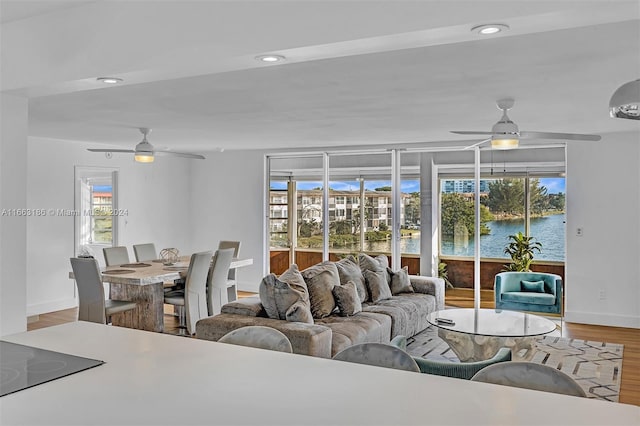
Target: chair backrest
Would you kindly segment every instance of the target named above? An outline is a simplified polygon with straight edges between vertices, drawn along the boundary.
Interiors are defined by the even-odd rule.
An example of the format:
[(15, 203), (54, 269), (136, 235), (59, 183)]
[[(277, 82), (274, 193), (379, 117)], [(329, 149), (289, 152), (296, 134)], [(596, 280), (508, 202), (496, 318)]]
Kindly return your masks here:
[[(223, 249), (234, 248), (233, 257), (235, 258), (239, 257), (240, 241), (234, 241), (223, 240), (219, 241), (218, 250)], [(234, 268), (229, 270), (228, 275), (229, 280), (236, 280), (236, 269)]]
[(124, 246), (118, 246), (114, 247), (109, 247), (103, 248), (103, 252), (105, 260), (106, 266), (126, 264), (130, 262), (127, 248)]
[(332, 359), (343, 361), (370, 365), (397, 369), (415, 372), (420, 372), (418, 365), (411, 356), (404, 351), (396, 347), (381, 343), (364, 343), (348, 347), (335, 355)]
[(148, 261), (154, 260), (158, 259), (158, 256), (154, 243), (146, 243), (142, 244), (133, 245), (134, 252), (137, 262)]
[(516, 387), (562, 394), (584, 397), (586, 397), (586, 393), (575, 380), (566, 374), (554, 368), (545, 365), (529, 362), (505, 362), (491, 365), (481, 370), (473, 376), (472, 381), (476, 381)]
[(185, 309), (187, 328), (190, 334), (195, 333), (195, 325), (198, 320), (207, 317), (207, 301), (206, 292), (207, 278), (211, 261), (212, 251), (206, 251), (192, 254), (186, 276), (185, 281)]
[(292, 346), (287, 336), (278, 330), (270, 327), (260, 326), (247, 326), (231, 331), (218, 340), (219, 342), (270, 350), (292, 353), (293, 351)]
[(213, 258), (207, 281), (208, 305), (208, 316), (219, 314), (222, 306), (228, 302), (227, 283), (230, 264), (232, 260), (234, 251), (232, 248), (217, 250)]
[(101, 273), (97, 261), (93, 258), (70, 258), (71, 264), (78, 290), (79, 301), (78, 316), (78, 320), (106, 324), (105, 300), (104, 289), (101, 277)]

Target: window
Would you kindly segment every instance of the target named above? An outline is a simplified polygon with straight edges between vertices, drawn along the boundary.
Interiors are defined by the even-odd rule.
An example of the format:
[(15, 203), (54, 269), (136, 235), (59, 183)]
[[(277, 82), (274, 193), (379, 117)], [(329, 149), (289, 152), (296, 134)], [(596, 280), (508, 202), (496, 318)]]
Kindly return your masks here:
[(102, 248), (117, 245), (117, 221), (112, 213), (117, 207), (117, 169), (93, 167), (75, 167), (76, 200), (74, 214), (75, 218), (76, 254), (92, 254), (100, 260), (102, 259)]
[[(509, 236), (520, 232), (533, 237), (542, 244), (542, 252), (535, 256), (537, 260), (564, 261), (565, 181), (563, 177), (542, 178), (531, 176), (515, 176), (496, 179), (481, 179), (480, 184), (480, 215), (481, 219), (480, 251), (482, 258), (507, 258), (503, 250), (509, 241)], [(441, 179), (440, 184), (440, 222), (441, 240), (440, 254), (448, 256), (474, 256), (475, 217), (474, 206), (475, 183), (473, 179)], [(527, 210), (527, 195), (530, 202)]]

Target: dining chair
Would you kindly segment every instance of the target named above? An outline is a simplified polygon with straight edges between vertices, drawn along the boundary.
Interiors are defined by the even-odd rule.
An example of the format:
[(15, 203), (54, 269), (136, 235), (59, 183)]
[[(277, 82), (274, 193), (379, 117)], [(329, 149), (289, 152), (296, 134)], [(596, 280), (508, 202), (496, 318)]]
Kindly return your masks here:
[[(233, 301), (237, 300), (237, 287), (236, 268), (232, 268), (229, 270), (228, 277), (227, 289), (228, 293), (228, 301)], [(238, 258), (239, 254), (240, 245), (240, 241), (220, 240), (218, 246), (218, 250), (222, 249), (233, 248), (234, 250), (233, 254), (233, 258)]]
[(207, 281), (208, 304), (207, 302), (208, 315), (212, 316), (220, 313), (223, 305), (229, 302), (228, 295), (228, 274), (230, 265), (233, 257), (234, 249), (231, 248), (217, 250), (213, 257)]
[(101, 274), (98, 263), (95, 258), (70, 258), (71, 265), (77, 286), (79, 299), (78, 314), (78, 320), (94, 322), (104, 324), (108, 324), (111, 315), (118, 313), (134, 310), (137, 306), (136, 302), (128, 301), (105, 299), (103, 283), (101, 278)]
[(529, 362), (506, 362), (489, 366), (476, 373), (471, 380), (482, 382), (516, 387), (549, 392), (582, 397), (587, 397), (586, 393), (578, 383), (571, 377), (565, 373), (552, 367), (541, 364)]
[[(464, 379), (469, 380), (479, 371), (488, 366), (501, 362), (511, 361), (512, 357), (511, 349), (503, 347), (492, 357), (486, 360), (474, 362), (456, 362), (432, 360), (420, 357), (412, 356), (419, 368), (421, 373)], [(406, 351), (407, 347), (407, 337), (400, 335), (391, 340), (390, 345), (394, 346)]]
[(212, 251), (206, 251), (192, 254), (186, 276), (185, 281), (185, 288), (180, 290), (175, 290), (164, 294), (164, 303), (184, 308), (180, 310), (180, 322), (179, 327), (181, 334), (185, 331), (190, 335), (195, 334), (195, 324), (199, 319), (207, 317), (207, 298), (206, 294), (207, 278), (211, 262), (212, 255)]
[(154, 243), (146, 243), (144, 244), (139, 244), (133, 245), (133, 248), (137, 263), (138, 262), (149, 261), (158, 259), (158, 255)]
[(130, 261), (128, 253), (128, 249), (124, 246), (117, 246), (115, 247), (107, 247), (103, 248), (103, 252), (106, 266), (120, 265), (129, 263)]
[(410, 355), (401, 349), (384, 343), (363, 343), (348, 347), (335, 355), (332, 359), (343, 361), (369, 365), (396, 369), (414, 372), (420, 372), (418, 365)]
[(293, 353), (292, 345), (287, 336), (278, 330), (270, 327), (262, 326), (246, 326), (231, 331), (219, 339), (218, 342), (277, 351), (289, 353)]

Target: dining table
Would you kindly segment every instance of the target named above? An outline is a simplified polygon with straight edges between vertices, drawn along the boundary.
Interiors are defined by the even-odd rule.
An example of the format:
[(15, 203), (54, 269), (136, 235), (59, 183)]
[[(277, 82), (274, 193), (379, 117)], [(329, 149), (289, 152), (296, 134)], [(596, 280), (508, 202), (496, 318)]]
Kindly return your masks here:
[[(185, 278), (188, 269), (190, 256), (181, 256), (176, 264), (165, 265), (162, 259), (108, 266), (102, 269), (102, 281), (110, 284), (109, 297), (113, 300), (124, 300), (136, 302), (137, 307), (133, 310), (112, 315), (111, 320), (112, 325), (157, 332), (164, 332), (164, 283)], [(229, 269), (245, 267), (253, 264), (253, 258), (233, 258)], [(74, 278), (72, 271), (69, 278)]]

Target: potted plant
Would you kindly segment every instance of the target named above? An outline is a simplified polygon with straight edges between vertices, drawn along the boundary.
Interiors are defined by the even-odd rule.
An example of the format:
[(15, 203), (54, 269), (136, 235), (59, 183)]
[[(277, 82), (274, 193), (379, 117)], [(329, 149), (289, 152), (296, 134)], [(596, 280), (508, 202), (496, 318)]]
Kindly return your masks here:
[(445, 283), (446, 287), (446, 289), (454, 288), (453, 284), (449, 281), (448, 276), (447, 268), (447, 264), (441, 261), (438, 265), (438, 277), (443, 279)]
[(521, 231), (514, 235), (509, 235), (510, 242), (505, 248), (504, 253), (509, 255), (513, 262), (504, 266), (503, 272), (504, 271), (531, 272), (530, 267), (536, 251), (540, 254), (542, 247), (542, 243), (535, 241), (534, 237), (525, 236)]

